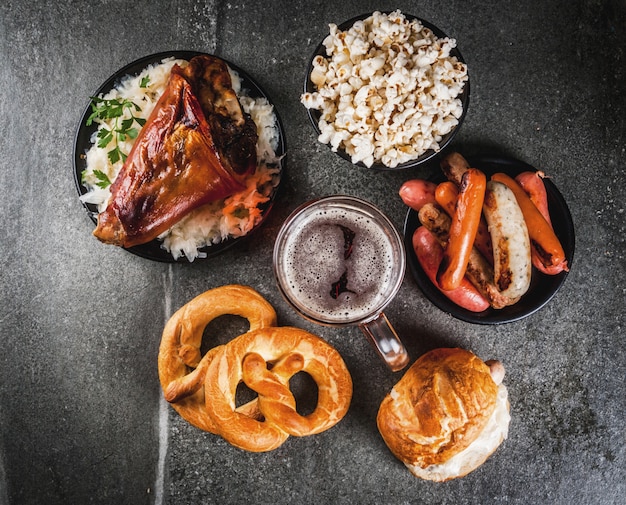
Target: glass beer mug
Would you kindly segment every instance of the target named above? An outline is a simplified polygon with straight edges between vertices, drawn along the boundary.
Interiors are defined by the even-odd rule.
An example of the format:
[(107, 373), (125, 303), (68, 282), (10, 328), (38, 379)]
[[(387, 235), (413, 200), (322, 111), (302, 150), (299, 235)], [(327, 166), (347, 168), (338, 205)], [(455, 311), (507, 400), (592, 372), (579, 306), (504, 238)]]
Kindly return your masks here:
[(273, 252), (273, 267), (279, 288), (284, 297), (301, 316), (316, 323), (329, 326), (358, 325), (393, 372), (403, 369), (409, 362), (408, 353), (383, 311), (397, 293), (402, 283), (406, 267), (406, 258), (402, 239), (390, 220), (377, 208), (364, 200), (349, 196), (338, 195), (321, 198), (301, 205), (287, 219), (279, 231)]

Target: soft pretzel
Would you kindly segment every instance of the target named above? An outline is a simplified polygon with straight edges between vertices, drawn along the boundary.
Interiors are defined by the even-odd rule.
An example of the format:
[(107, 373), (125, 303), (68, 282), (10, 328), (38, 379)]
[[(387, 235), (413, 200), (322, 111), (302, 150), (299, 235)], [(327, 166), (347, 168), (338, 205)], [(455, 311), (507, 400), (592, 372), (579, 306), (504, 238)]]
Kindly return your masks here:
[[(310, 435), (324, 431), (335, 425), (347, 412), (352, 397), (352, 380), (344, 362), (339, 353), (322, 339), (301, 329), (289, 327), (268, 327), (249, 332), (218, 348), (207, 366), (204, 387), (206, 397), (205, 408), (219, 434), (234, 446), (253, 452), (269, 451), (281, 445), (289, 435), (301, 436)], [(296, 402), (289, 388), (289, 379), (300, 371), (308, 373), (318, 385), (318, 402), (314, 412), (302, 417), (296, 410)], [(236, 409), (236, 388), (242, 381), (258, 394), (258, 407), (263, 419), (254, 418)]]
[[(276, 314), (274, 308), (257, 292), (250, 287), (239, 285), (227, 285), (207, 291), (193, 299), (177, 311), (166, 324), (162, 337), (158, 359), (158, 368), (161, 385), (166, 399), (180, 415), (193, 425), (203, 430), (215, 433), (217, 430), (212, 421), (206, 414), (205, 405), (204, 382), (207, 366), (221, 346), (213, 347), (202, 357), (201, 348), (204, 329), (214, 319), (222, 315), (237, 315), (249, 320), (250, 331), (276, 325)], [(253, 416), (258, 414), (255, 400), (249, 404), (241, 407), (241, 411)]]

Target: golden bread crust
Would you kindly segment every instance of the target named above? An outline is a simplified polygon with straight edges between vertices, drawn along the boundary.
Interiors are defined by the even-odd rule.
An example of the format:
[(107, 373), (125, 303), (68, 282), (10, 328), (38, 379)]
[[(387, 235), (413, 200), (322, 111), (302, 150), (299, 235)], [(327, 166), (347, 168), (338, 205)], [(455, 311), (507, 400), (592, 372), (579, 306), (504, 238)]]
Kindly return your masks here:
[(250, 287), (241, 285), (227, 285), (209, 290), (197, 296), (182, 307), (170, 318), (163, 331), (158, 358), (158, 368), (161, 385), (166, 399), (180, 415), (193, 425), (205, 431), (216, 433), (216, 427), (206, 413), (205, 408), (204, 380), (206, 369), (219, 347), (212, 348), (203, 357), (200, 351), (204, 329), (213, 319), (226, 314), (236, 315), (246, 318), (249, 322), (251, 331), (276, 324), (276, 314), (274, 309), (260, 294)]
[[(229, 285), (207, 291), (192, 300), (176, 312), (167, 323), (163, 333), (158, 359), (159, 377), (165, 398), (180, 415), (197, 428), (219, 435), (238, 448), (256, 452), (273, 450), (285, 442), (289, 435), (300, 436), (312, 435), (328, 429), (341, 420), (348, 411), (352, 395), (352, 378), (339, 352), (321, 338), (298, 328), (276, 326), (276, 314), (271, 305), (253, 289), (246, 286)], [(201, 348), (204, 330), (208, 323), (223, 314), (239, 315), (249, 320), (250, 330), (223, 345), (215, 346), (202, 357)], [(318, 399), (316, 409), (308, 415), (300, 415), (296, 408), (296, 401), (289, 387), (289, 380), (299, 372), (307, 373), (317, 384)], [(237, 405), (237, 388), (242, 382), (258, 396), (244, 405)]]
[(489, 367), (471, 352), (461, 349), (444, 349), (432, 350), (419, 358), (409, 369), (382, 402), (377, 417), (378, 428), (385, 442), (393, 454), (406, 464), (423, 468), (443, 463), (469, 446), (480, 434), (495, 409), (498, 388), (491, 376)]
[[(345, 364), (339, 353), (321, 338), (298, 328), (288, 327), (267, 327), (245, 334), (219, 349), (207, 368), (205, 382), (205, 395), (212, 400), (206, 403), (206, 412), (218, 428), (218, 434), (237, 447), (254, 452), (271, 450), (282, 444), (287, 435), (300, 436), (312, 435), (329, 429), (342, 419), (348, 410), (352, 395), (352, 380)], [(318, 386), (318, 401), (315, 410), (305, 417), (296, 412), (296, 402), (289, 388), (289, 379), (300, 371), (308, 373)], [(258, 393), (258, 407), (263, 416), (262, 421), (236, 411), (235, 400), (237, 385), (242, 381), (251, 389)]]

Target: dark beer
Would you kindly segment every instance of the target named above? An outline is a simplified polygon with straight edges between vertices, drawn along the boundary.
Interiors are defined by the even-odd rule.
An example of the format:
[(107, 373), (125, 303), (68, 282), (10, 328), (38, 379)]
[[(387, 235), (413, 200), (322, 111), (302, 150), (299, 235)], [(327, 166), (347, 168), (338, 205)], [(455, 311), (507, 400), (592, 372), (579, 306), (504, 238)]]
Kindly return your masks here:
[(402, 249), (398, 247), (394, 230), (389, 230), (387, 224), (381, 225), (379, 216), (373, 214), (366, 208), (329, 201), (305, 208), (289, 226), (289, 230), (279, 237), (275, 255), (275, 266), (281, 287), (286, 297), (305, 315), (319, 322), (330, 324), (346, 324), (360, 321), (378, 313), (395, 292), (398, 281), (398, 267), (403, 265)]

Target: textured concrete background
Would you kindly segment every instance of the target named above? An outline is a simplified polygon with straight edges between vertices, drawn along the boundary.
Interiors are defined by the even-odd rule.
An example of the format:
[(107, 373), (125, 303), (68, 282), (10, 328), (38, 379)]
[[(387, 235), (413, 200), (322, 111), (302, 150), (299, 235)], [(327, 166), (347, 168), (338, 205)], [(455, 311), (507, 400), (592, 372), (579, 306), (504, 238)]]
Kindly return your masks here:
[[(0, 273), (0, 504), (32, 504), (363, 503), (412, 503), (619, 504), (626, 497), (625, 274), (626, 129), (625, 4), (622, 0), (391, 2), (230, 1), (36, 2), (17, 0), (0, 5), (0, 252), (5, 261)], [(344, 192), (368, 199), (383, 208), (401, 229), (406, 211), (396, 192), (404, 180), (431, 174), (433, 167), (394, 173), (376, 173), (355, 169), (318, 143), (299, 100), (307, 59), (327, 31), (327, 25), (371, 10), (397, 8), (427, 19), (457, 39), (472, 78), (470, 111), (454, 147), (467, 155), (481, 150), (512, 155), (548, 172), (567, 200), (575, 223), (577, 238), (574, 266), (561, 291), (544, 310), (518, 322), (494, 327), (464, 324), (431, 305), (408, 274), (399, 295), (387, 311), (414, 357), (435, 346), (460, 346), (505, 363), (512, 413), (510, 437), (480, 469), (460, 480), (444, 484), (424, 483), (412, 477), (387, 449), (374, 426), (379, 402), (401, 375), (388, 372), (356, 329), (320, 329), (302, 321), (280, 298), (271, 273), (271, 250), (279, 225), (296, 205), (315, 196)], [(218, 259), (171, 265), (152, 262), (101, 244), (91, 236), (92, 225), (78, 200), (72, 173), (73, 137), (89, 96), (117, 69), (141, 56), (172, 49), (200, 50), (228, 58), (251, 74), (270, 94), (284, 123), (288, 149), (287, 169), (277, 204), (262, 233)], [(354, 380), (354, 399), (347, 417), (329, 432), (303, 439), (291, 438), (275, 452), (248, 454), (186, 424), (162, 399), (155, 365), (161, 332), (170, 313), (206, 289), (229, 283), (251, 284), (276, 307), (281, 324), (296, 325), (321, 334), (343, 354)], [(223, 321), (207, 330), (216, 341), (238, 334), (240, 321)]]

